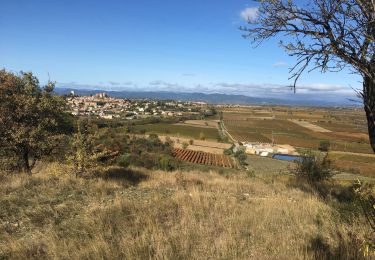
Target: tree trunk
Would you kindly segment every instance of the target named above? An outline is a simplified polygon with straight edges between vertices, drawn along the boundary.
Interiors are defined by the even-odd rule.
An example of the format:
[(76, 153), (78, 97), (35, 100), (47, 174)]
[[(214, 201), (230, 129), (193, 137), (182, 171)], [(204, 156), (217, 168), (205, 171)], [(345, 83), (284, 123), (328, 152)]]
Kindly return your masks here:
[(29, 154), (27, 149), (25, 149), (23, 153), (23, 162), (24, 166), (23, 164), (24, 173), (29, 174), (27, 175), (31, 175), (31, 169), (29, 161)]
[(375, 154), (375, 78), (366, 77), (364, 78), (363, 89), (364, 109), (366, 113), (366, 115), (368, 126), (368, 131), (370, 143), (372, 148)]

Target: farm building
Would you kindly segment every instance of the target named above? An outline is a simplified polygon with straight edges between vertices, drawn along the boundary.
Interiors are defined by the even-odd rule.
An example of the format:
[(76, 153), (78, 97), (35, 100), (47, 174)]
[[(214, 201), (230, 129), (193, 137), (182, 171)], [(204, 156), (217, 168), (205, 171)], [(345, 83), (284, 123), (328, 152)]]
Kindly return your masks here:
[(244, 145), (246, 149), (246, 153), (251, 154), (257, 154), (259, 155), (263, 153), (273, 153), (274, 151), (274, 150), (271, 144), (244, 144)]
[(246, 153), (249, 154), (253, 154), (257, 155), (268, 156), (268, 154), (274, 153), (283, 154), (295, 154), (295, 150), (292, 146), (286, 145), (271, 146), (273, 145), (271, 144), (251, 144), (245, 143), (244, 145), (246, 149)]

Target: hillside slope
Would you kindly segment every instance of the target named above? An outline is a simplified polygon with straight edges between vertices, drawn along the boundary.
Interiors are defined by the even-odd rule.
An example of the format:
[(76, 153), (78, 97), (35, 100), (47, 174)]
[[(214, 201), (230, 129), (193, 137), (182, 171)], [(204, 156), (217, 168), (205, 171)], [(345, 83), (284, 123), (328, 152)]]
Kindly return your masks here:
[(37, 259), (50, 258), (67, 259), (204, 259), (314, 259), (318, 257), (338, 258), (343, 259), (350, 256), (358, 258), (355, 248), (367, 232), (366, 226), (353, 220), (346, 222), (339, 220), (339, 214), (315, 195), (286, 185), (285, 181), (274, 179), (268, 181), (250, 178), (243, 174), (223, 176), (213, 172), (205, 173), (194, 171), (186, 173), (167, 173), (159, 171), (150, 172), (139, 169), (128, 170), (112, 169), (107, 175), (110, 179), (84, 180), (61, 174), (64, 170), (62, 165), (52, 165), (32, 177), (18, 176), (2, 176), (0, 188), (0, 258)]

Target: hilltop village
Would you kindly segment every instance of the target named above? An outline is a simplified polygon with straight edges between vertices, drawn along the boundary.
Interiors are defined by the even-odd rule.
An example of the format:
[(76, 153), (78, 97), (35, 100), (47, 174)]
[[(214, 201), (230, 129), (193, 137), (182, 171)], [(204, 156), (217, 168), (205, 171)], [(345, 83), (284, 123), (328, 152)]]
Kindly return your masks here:
[(154, 117), (177, 117), (202, 114), (206, 115), (210, 115), (214, 112), (208, 108), (206, 102), (190, 102), (169, 100), (165, 101), (145, 99), (123, 99), (111, 97), (104, 93), (100, 93), (89, 96), (78, 96), (73, 92), (65, 98), (69, 106), (72, 114), (78, 116), (96, 116), (105, 119), (126, 119), (130, 120), (134, 119)]

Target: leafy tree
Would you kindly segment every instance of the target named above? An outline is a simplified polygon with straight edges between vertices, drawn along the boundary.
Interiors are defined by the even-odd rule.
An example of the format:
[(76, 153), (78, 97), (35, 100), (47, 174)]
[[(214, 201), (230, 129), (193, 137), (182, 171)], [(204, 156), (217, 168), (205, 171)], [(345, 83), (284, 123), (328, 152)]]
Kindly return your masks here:
[(46, 86), (41, 87), (37, 78), (31, 73), (23, 73), (15, 74), (1, 69), (0, 76), (0, 167), (6, 170), (17, 170), (30, 174), (37, 161), (46, 156), (50, 155), (59, 144), (62, 139), (64, 134), (72, 130), (71, 123), (67, 114), (64, 99), (53, 94), (54, 86), (54, 82), (48, 82)]
[(363, 101), (367, 119), (370, 142), (375, 153), (375, 2), (371, 0), (314, 0), (304, 1), (282, 0), (259, 0), (258, 16), (247, 20), (249, 25), (240, 28), (244, 33), (244, 37), (258, 43), (279, 35), (284, 36), (284, 40), (279, 43), (292, 56), (298, 58), (295, 66), (291, 68), (291, 76), (294, 80), (294, 90), (298, 80), (303, 72), (309, 67), (313, 70), (318, 69), (323, 72), (330, 71), (339, 71), (348, 66), (355, 72), (363, 77), (363, 89), (357, 93)]

